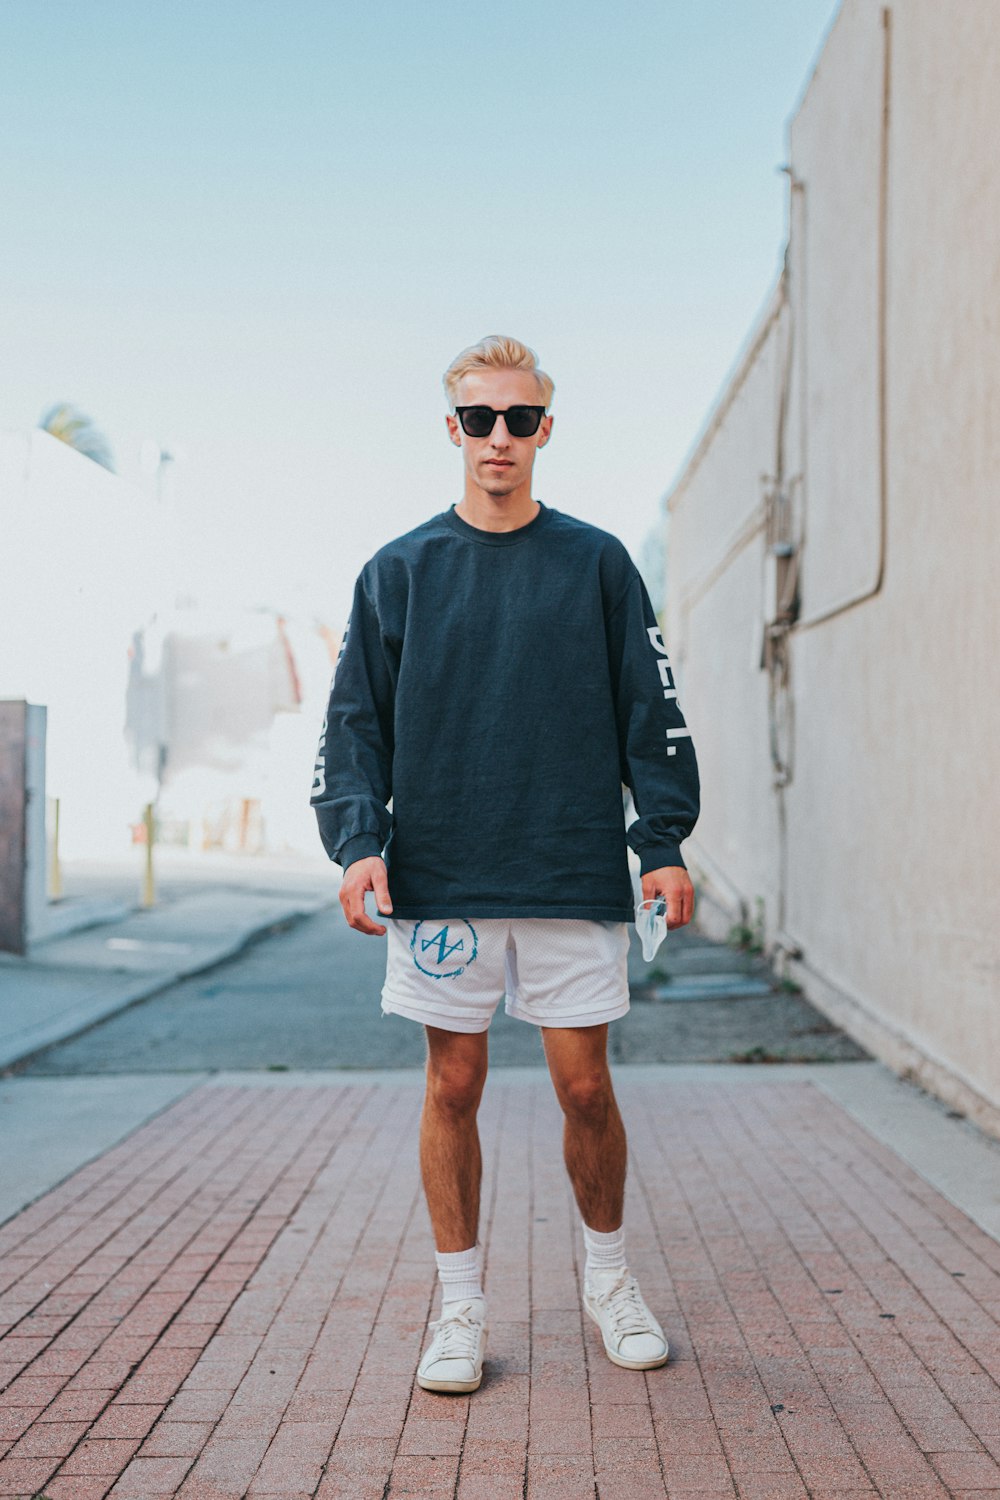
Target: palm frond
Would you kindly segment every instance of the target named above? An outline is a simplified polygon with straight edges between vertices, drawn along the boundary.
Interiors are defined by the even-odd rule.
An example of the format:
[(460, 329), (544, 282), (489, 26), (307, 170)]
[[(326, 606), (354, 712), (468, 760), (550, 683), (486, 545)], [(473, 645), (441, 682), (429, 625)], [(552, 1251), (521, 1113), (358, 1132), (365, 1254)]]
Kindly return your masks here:
[(108, 443), (91, 419), (68, 403), (57, 403), (43, 413), (38, 426), (111, 472), (115, 471)]

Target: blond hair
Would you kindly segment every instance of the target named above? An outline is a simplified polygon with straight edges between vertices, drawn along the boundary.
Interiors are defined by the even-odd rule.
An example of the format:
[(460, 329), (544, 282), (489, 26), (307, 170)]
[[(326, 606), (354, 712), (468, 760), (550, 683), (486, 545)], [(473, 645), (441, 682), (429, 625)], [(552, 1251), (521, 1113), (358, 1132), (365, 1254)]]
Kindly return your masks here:
[(482, 369), (518, 369), (528, 371), (535, 376), (541, 403), (547, 408), (553, 399), (554, 385), (552, 379), (538, 367), (536, 354), (532, 349), (512, 337), (490, 335), (462, 351), (452, 362), (443, 376), (443, 382), (449, 405), (454, 410), (460, 381), (468, 374)]

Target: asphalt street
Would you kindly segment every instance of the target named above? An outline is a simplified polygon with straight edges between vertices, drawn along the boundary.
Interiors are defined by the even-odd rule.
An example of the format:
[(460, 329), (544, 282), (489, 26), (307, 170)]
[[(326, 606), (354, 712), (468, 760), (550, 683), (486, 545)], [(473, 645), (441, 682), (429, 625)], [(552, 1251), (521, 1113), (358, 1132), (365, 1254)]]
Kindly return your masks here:
[[(422, 1065), (425, 1055), (424, 1029), (406, 1018), (381, 1014), (379, 997), (385, 970), (386, 938), (362, 935), (347, 927), (339, 906), (333, 906), (264, 938), (234, 958), (136, 1004), (75, 1037), (38, 1053), (15, 1070), (23, 1076), (48, 1076), (202, 1072), (206, 1070), (266, 1070), (398, 1068)], [(633, 929), (630, 968), (633, 1004), (629, 1014), (610, 1025), (609, 1049), (615, 1063), (745, 1062), (751, 1064), (857, 1060), (867, 1055), (796, 994), (780, 985), (761, 960), (685, 929), (669, 933), (652, 965), (645, 964)], [(501, 1002), (490, 1029), (491, 1065), (544, 1064), (539, 1031), (505, 1015)]]

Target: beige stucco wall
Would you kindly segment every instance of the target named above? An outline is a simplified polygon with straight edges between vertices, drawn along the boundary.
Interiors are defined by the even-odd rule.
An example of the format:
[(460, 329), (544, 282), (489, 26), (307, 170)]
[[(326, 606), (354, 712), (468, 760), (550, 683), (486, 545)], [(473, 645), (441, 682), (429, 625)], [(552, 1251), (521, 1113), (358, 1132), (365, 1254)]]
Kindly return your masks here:
[[(1000, 9), (990, 0), (901, 0), (887, 11), (868, 0), (845, 0), (791, 126), (788, 269), (748, 341), (746, 357), (707, 420), (703, 437), (670, 496), (667, 631), (702, 769), (704, 812), (686, 850), (702, 884), (701, 920), (720, 929), (763, 897), (766, 939), (815, 1000), (881, 1055), (1000, 1133), (1000, 796), (999, 547), (995, 476), (1000, 470), (1000, 180), (992, 165), (1000, 127)], [(782, 476), (799, 563), (799, 614), (789, 633), (787, 692), (778, 685), (769, 717), (769, 673), (759, 665), (763, 620), (772, 613), (764, 498), (779, 462), (776, 446), (782, 367), (789, 368)], [(773, 730), (788, 782), (777, 786), (769, 752)]]

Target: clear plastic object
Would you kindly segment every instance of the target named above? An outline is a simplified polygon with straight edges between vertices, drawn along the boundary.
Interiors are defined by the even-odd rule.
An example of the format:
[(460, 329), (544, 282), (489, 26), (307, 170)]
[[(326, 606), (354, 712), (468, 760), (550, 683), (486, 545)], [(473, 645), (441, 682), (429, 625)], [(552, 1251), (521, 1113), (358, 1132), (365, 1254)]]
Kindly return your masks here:
[(662, 896), (640, 901), (635, 907), (636, 928), (642, 944), (643, 958), (647, 963), (654, 957), (667, 932), (666, 913), (666, 899)]

